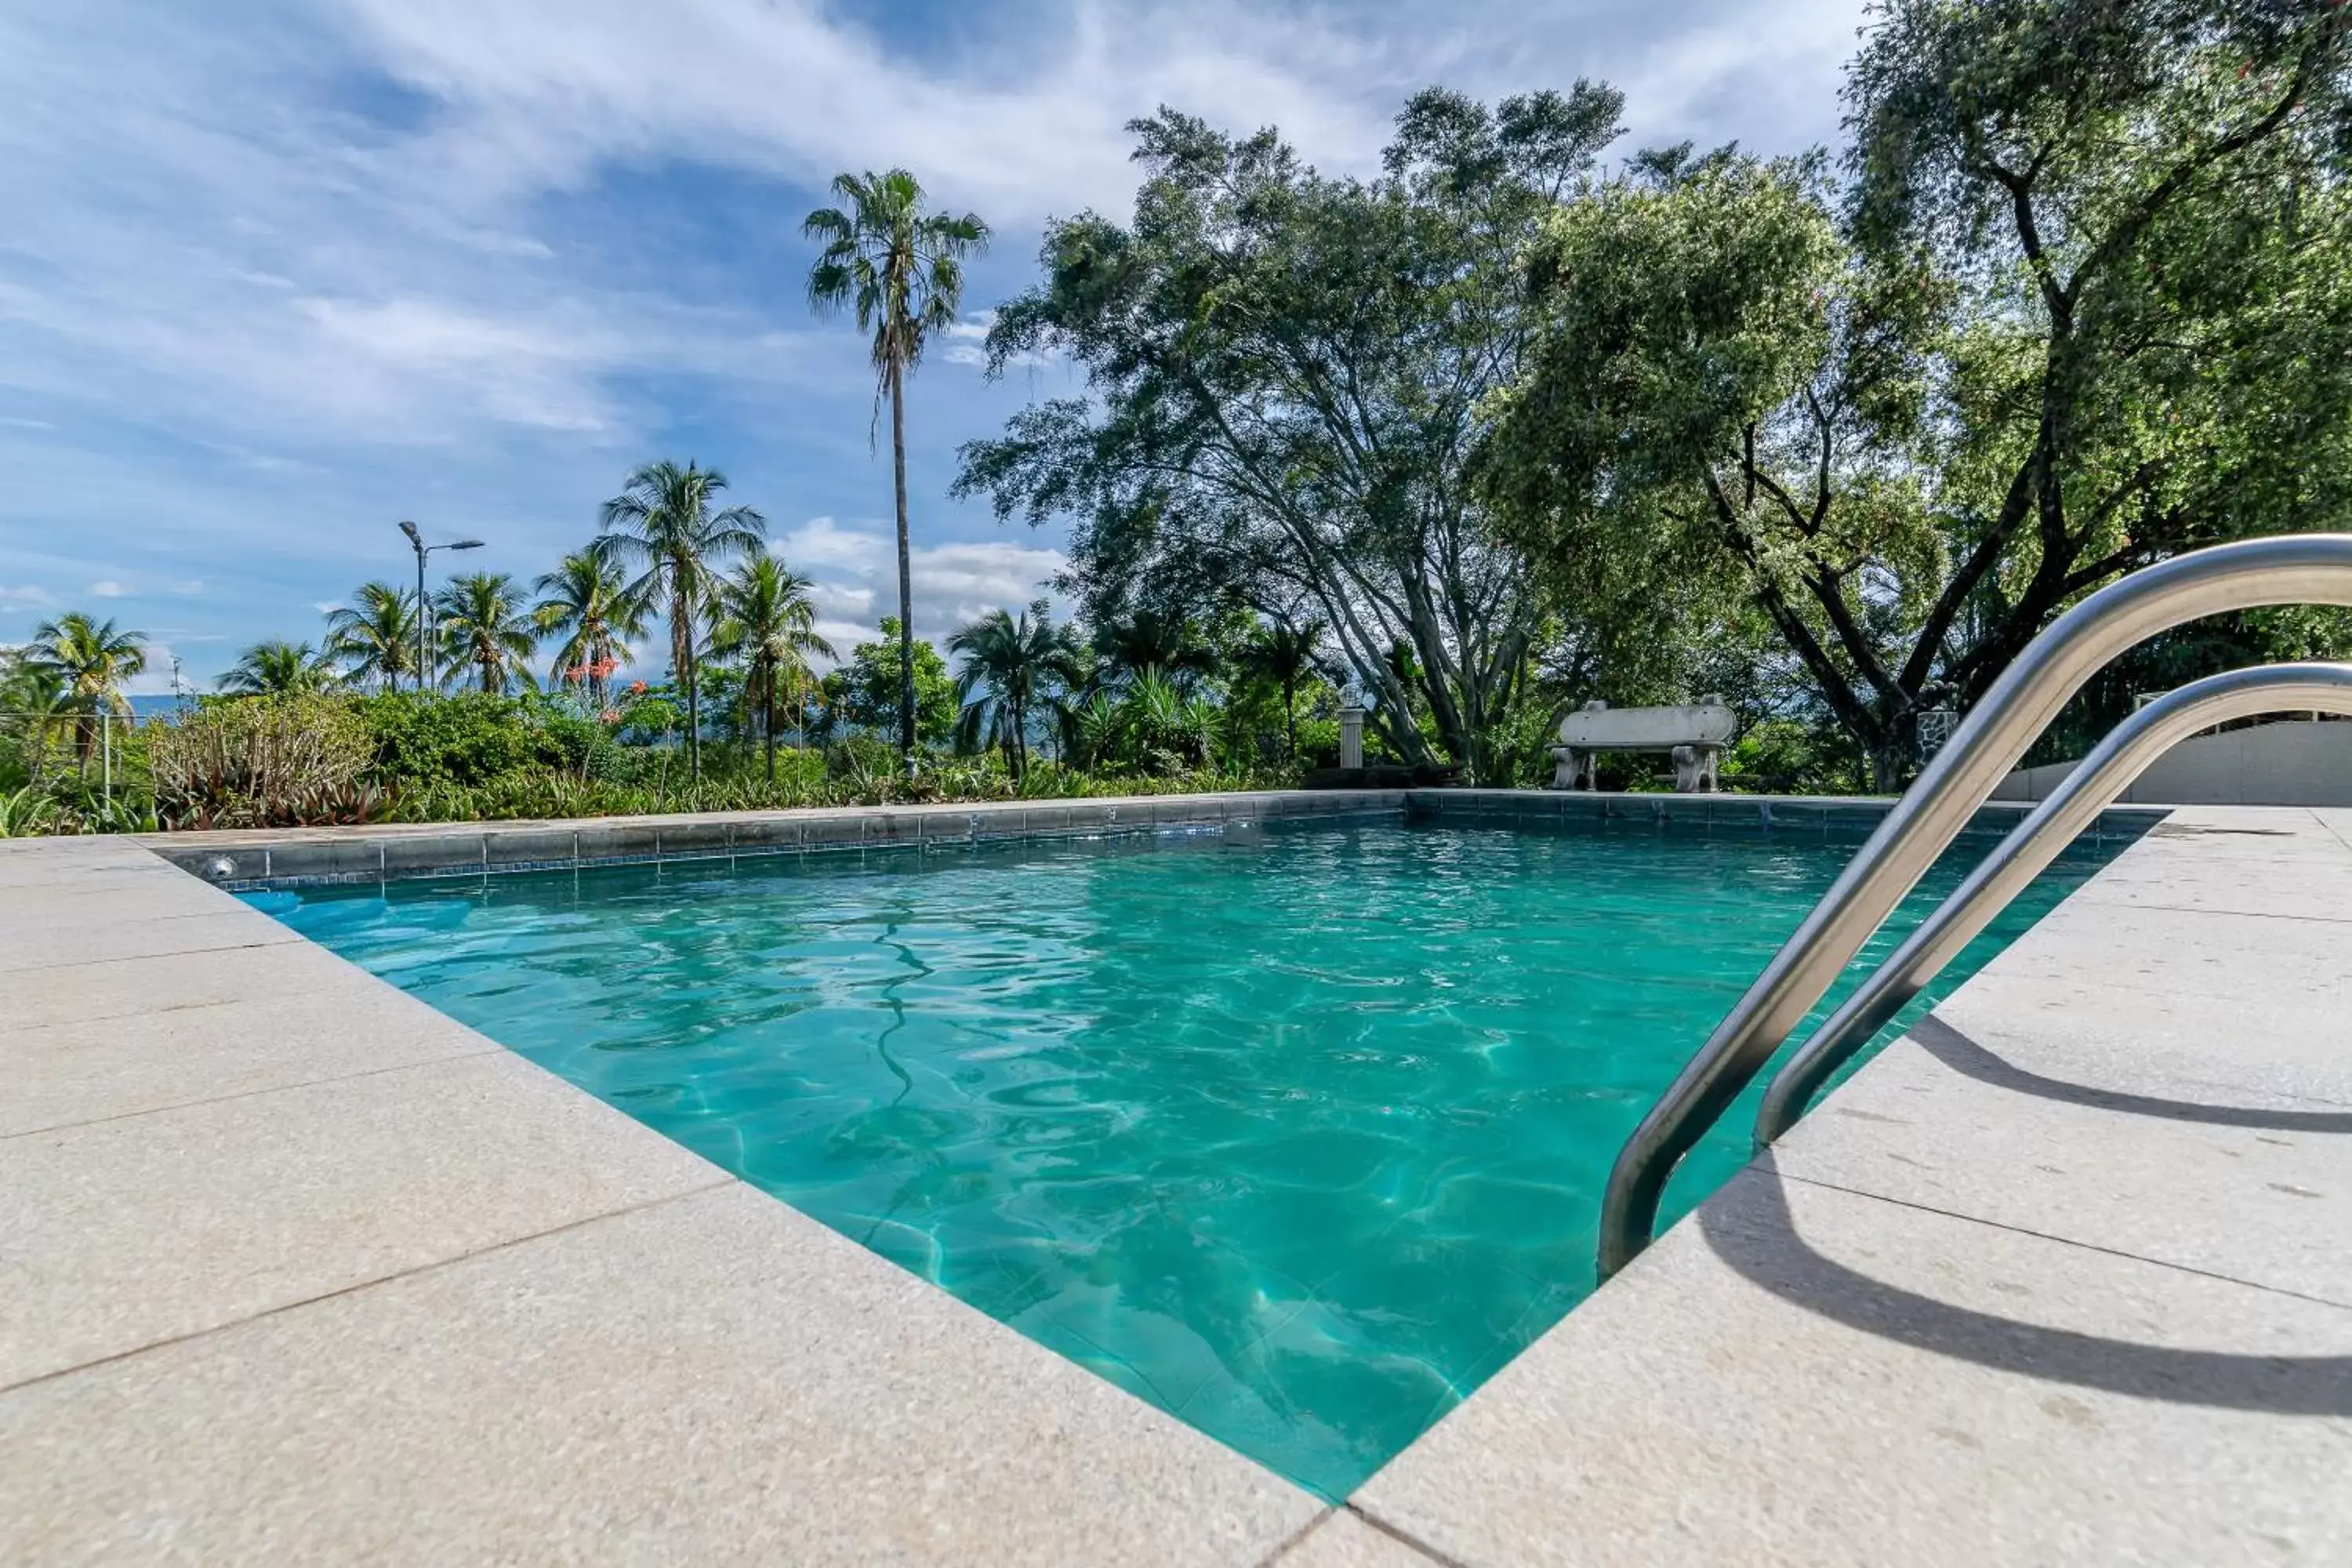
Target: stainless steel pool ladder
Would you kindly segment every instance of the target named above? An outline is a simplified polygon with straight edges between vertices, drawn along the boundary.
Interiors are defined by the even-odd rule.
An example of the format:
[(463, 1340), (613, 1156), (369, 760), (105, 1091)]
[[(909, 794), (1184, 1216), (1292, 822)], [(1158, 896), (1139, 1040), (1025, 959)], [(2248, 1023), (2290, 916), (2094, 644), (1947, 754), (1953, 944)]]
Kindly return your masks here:
[[(2073, 695), (2120, 652), (2153, 635), (2199, 616), (2284, 603), (2352, 605), (2352, 534), (2305, 534), (2246, 540), (2181, 555), (2115, 582), (2068, 610), (2020, 654), (1872, 834), (1820, 901), (1635, 1129), (1615, 1161), (1602, 1203), (1597, 1269), (1605, 1280), (1649, 1245), (1662, 1194), (1675, 1167), (1752, 1079)], [(1769, 1142), (1796, 1120), (1812, 1092), (2142, 770), (2183, 735), (2223, 719), (2272, 710), (2352, 710), (2352, 668), (2306, 665), (2265, 667), (2213, 678), (2173, 692), (2119, 726), (1819, 1032), (1775, 1081), (1759, 1121), (1759, 1142)]]

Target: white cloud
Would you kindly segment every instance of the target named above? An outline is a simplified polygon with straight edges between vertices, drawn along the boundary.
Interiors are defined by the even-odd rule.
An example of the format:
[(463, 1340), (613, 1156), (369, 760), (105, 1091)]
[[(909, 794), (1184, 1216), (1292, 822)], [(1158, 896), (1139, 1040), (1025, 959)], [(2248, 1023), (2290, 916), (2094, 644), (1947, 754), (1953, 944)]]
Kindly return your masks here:
[(125, 690), (133, 695), (167, 695), (173, 693), (173, 670), (175, 655), (172, 647), (166, 643), (150, 640), (145, 646), (146, 662), (142, 672), (125, 682)]
[(792, 531), (774, 544), (775, 552), (795, 570), (812, 574), (823, 567), (845, 567), (862, 571), (873, 568), (891, 549), (890, 542), (877, 533), (842, 528), (832, 517), (818, 516)]
[(57, 602), (46, 589), (35, 584), (11, 585), (0, 583), (0, 604), (16, 605), (36, 607), (52, 606)]
[(312, 608), (322, 616), (329, 615), (344, 607), (342, 601), (331, 599), (313, 602)]
[(121, 583), (112, 580), (102, 580), (89, 584), (87, 592), (95, 596), (102, 598), (117, 598), (125, 596), (130, 592)]
[[(1050, 581), (1066, 563), (1062, 552), (1004, 540), (917, 546), (909, 556), (915, 633), (942, 647), (952, 631), (997, 608), (1017, 610), (1047, 593)], [(896, 555), (893, 541), (883, 531), (844, 527), (830, 517), (818, 517), (784, 534), (773, 548), (788, 566), (813, 578), (812, 596), (819, 612), (819, 630), (845, 657), (856, 643), (876, 639), (880, 616), (898, 613)]]

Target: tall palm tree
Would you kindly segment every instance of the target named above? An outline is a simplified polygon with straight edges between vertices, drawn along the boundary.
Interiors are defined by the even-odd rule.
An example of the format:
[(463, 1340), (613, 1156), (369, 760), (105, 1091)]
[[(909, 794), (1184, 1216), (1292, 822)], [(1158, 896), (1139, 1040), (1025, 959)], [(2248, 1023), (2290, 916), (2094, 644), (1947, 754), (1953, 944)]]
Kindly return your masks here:
[(570, 677), (586, 681), (591, 700), (600, 712), (609, 707), (612, 672), (635, 657), (626, 639), (643, 635), (648, 616), (645, 595), (632, 594), (616, 561), (593, 548), (564, 556), (557, 569), (538, 578), (535, 586), (542, 597), (531, 614), (541, 635), (562, 637), (551, 668), (551, 683)]
[(47, 671), (64, 684), (66, 708), (79, 716), (76, 726), (77, 764), (85, 764), (99, 737), (98, 715), (104, 711), (127, 720), (131, 712), (121, 685), (146, 668), (145, 637), (141, 632), (119, 631), (113, 619), (97, 623), (85, 613), (72, 612), (36, 626), (27, 660), (36, 668)]
[(469, 665), (475, 668), (483, 693), (503, 693), (510, 679), (526, 689), (533, 684), (530, 663), (539, 637), (514, 579), (508, 574), (475, 573), (457, 576), (435, 598), (434, 610), (443, 658), (448, 662), (453, 680)]
[(324, 647), (327, 656), (345, 661), (349, 677), (355, 680), (375, 679), (385, 691), (396, 690), (401, 676), (416, 674), (417, 608), (414, 594), (379, 580), (362, 584), (353, 593), (352, 605), (339, 606), (328, 615), (328, 635)]
[(790, 572), (775, 556), (763, 552), (741, 563), (734, 574), (716, 584), (716, 621), (710, 644), (715, 654), (746, 658), (745, 698), (760, 717), (768, 781), (774, 781), (775, 722), (781, 697), (788, 690), (803, 708), (812, 674), (809, 657), (836, 658), (834, 647), (816, 631), (812, 580)]
[(1026, 776), (1028, 716), (1036, 703), (1053, 700), (1055, 686), (1071, 690), (1085, 679), (1079, 654), (1067, 631), (1050, 623), (1042, 599), (1017, 617), (1000, 608), (959, 629), (950, 639), (950, 651), (963, 656), (956, 689), (961, 710), (957, 729), (958, 744), (969, 750), (987, 741), (1002, 747), (1016, 781)]
[(698, 629), (712, 599), (717, 563), (727, 557), (756, 551), (764, 544), (765, 519), (754, 509), (740, 505), (712, 511), (712, 500), (728, 484), (719, 472), (662, 459), (641, 467), (631, 475), (623, 491), (602, 508), (603, 531), (589, 548), (607, 560), (643, 562), (646, 571), (624, 591), (647, 606), (665, 609), (670, 624), (673, 671), (687, 693), (690, 771), (699, 778)]
[(1309, 620), (1296, 628), (1280, 620), (1264, 627), (1242, 651), (1242, 662), (1248, 670), (1277, 685), (1283, 695), (1288, 759), (1295, 761), (1297, 754), (1296, 733), (1297, 689), (1301, 680), (1318, 670), (1326, 627), (1320, 620)]
[(340, 682), (328, 653), (314, 651), (308, 642), (297, 644), (282, 639), (268, 639), (247, 647), (219, 684), (225, 693), (252, 696), (281, 696), (317, 693), (329, 689)]
[(816, 209), (803, 222), (803, 235), (824, 245), (807, 281), (811, 308), (821, 313), (851, 307), (859, 331), (872, 332), (871, 360), (877, 376), (877, 406), (887, 396), (891, 415), (898, 574), (900, 666), (899, 721), (901, 757), (910, 777), (914, 770), (916, 733), (910, 559), (904, 427), (904, 384), (930, 335), (954, 323), (960, 310), (964, 258), (984, 252), (990, 230), (976, 215), (957, 216), (924, 211), (924, 193), (913, 175), (902, 168), (880, 174), (838, 174), (831, 187), (844, 205)]

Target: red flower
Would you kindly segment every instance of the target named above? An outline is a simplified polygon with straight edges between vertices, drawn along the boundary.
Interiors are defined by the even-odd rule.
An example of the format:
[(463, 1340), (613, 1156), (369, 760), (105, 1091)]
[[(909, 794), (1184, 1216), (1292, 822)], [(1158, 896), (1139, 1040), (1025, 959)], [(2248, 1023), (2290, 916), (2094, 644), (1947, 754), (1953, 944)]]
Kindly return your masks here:
[(647, 689), (647, 683), (642, 680), (633, 682), (629, 689), (630, 695), (644, 695)]

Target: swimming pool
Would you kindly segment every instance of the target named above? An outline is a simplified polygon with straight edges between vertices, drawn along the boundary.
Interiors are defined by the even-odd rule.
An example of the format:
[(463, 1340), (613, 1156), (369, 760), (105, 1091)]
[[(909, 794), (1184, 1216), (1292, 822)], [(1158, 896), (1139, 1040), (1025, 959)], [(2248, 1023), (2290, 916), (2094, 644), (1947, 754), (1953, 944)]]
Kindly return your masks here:
[[(289, 924), (1022, 1331), (1327, 1497), (1341, 1497), (1590, 1292), (1598, 1193), (1623, 1137), (1853, 851), (1813, 837), (1706, 838), (1649, 829), (1506, 828), (1392, 822), (1239, 827), (1184, 835), (583, 869), (250, 895)], [(2102, 862), (2112, 848), (2071, 851), (1916, 1007), (1948, 991)], [(1685, 1211), (1746, 1160), (1747, 1117), (1736, 1110), (1676, 1176), (1665, 1217)], [(1873, 944), (1882, 953), (1959, 875), (1948, 860)]]

